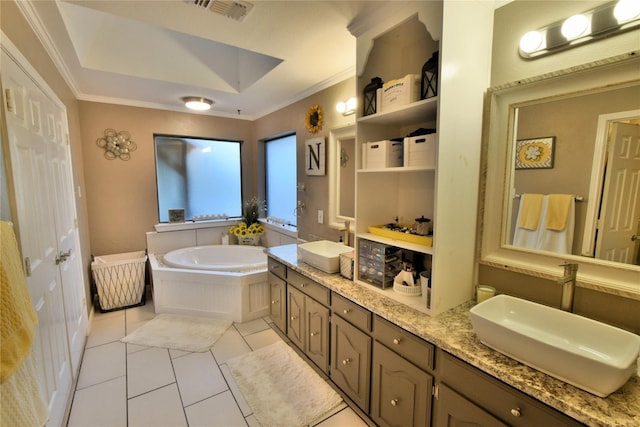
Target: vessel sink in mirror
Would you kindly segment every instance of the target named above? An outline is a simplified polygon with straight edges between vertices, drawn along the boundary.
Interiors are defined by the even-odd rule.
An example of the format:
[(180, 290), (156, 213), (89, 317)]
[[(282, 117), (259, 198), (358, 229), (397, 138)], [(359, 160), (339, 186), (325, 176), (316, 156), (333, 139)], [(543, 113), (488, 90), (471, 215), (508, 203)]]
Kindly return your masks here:
[(581, 263), (579, 285), (601, 290), (611, 289), (624, 296), (640, 299), (640, 59), (635, 54), (621, 56), (492, 88), (488, 91), (483, 142), (483, 215), (481, 263), (552, 279), (562, 272), (556, 267), (566, 261)]
[(325, 240), (303, 243), (298, 245), (298, 256), (302, 261), (328, 273), (337, 273), (340, 269), (340, 263), (339, 258), (340, 254), (350, 252), (354, 249), (341, 243)]
[(520, 362), (598, 396), (605, 397), (623, 386), (637, 370), (637, 361), (640, 350), (640, 337), (629, 332), (577, 315), (521, 299), (505, 295), (498, 295), (473, 307), (470, 312), (473, 329), (482, 343)]

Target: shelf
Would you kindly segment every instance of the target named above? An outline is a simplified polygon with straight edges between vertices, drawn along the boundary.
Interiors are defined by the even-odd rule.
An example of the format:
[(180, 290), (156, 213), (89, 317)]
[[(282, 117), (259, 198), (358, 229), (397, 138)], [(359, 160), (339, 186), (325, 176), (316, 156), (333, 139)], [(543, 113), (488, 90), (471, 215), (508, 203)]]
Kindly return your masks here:
[(357, 118), (357, 123), (378, 124), (393, 124), (404, 123), (409, 124), (423, 122), (433, 118), (435, 122), (438, 102), (438, 97), (436, 96), (409, 104), (390, 111), (386, 111)]
[(376, 242), (385, 244), (426, 254), (433, 255), (434, 251), (433, 247), (426, 246), (409, 242), (385, 237), (372, 234), (373, 233), (360, 233), (356, 235), (357, 238), (361, 238), (369, 240)]
[(415, 172), (435, 172), (435, 168), (417, 167), (407, 167), (401, 166), (403, 167), (374, 168), (370, 169), (358, 169), (356, 173), (394, 173), (398, 172), (402, 173)]

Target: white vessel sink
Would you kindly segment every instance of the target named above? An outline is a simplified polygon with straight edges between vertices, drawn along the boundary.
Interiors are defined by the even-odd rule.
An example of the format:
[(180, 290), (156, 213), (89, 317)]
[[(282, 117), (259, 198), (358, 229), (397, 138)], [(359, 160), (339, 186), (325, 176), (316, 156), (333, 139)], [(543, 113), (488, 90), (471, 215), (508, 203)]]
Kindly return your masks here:
[(325, 240), (317, 241), (309, 242), (298, 245), (298, 256), (302, 261), (328, 273), (337, 273), (340, 269), (339, 254), (350, 252), (354, 249), (341, 243)]
[(574, 314), (506, 295), (498, 295), (473, 307), (470, 311), (473, 328), (482, 343), (500, 352), (529, 366), (598, 396), (605, 397), (619, 388), (635, 373), (638, 355), (640, 351), (640, 337), (629, 332), (586, 318)]

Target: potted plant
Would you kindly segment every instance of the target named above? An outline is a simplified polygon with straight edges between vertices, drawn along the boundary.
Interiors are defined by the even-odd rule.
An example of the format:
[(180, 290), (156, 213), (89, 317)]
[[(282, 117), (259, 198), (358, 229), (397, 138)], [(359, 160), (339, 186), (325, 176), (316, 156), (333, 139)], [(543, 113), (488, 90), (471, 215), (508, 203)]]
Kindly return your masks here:
[(242, 220), (237, 224), (231, 227), (229, 231), (233, 235), (237, 237), (239, 244), (250, 245), (259, 245), (260, 241), (260, 237), (265, 231), (263, 225), (258, 222), (258, 219), (261, 211), (265, 209), (264, 203), (254, 196), (244, 204)]

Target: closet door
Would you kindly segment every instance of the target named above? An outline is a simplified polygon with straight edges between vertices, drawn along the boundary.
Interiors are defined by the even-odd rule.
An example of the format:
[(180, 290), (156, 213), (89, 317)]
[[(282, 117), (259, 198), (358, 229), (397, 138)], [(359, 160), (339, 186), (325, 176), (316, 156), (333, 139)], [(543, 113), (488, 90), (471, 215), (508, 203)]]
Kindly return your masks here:
[[(13, 217), (20, 246), (30, 294), (39, 319), (32, 351), (35, 356), (49, 408), (49, 425), (60, 425), (71, 390), (72, 378), (76, 373), (86, 333), (86, 311), (83, 307), (84, 291), (75, 224), (75, 204), (70, 170), (69, 151), (66, 145), (66, 116), (63, 108), (55, 103), (25, 70), (30, 68), (23, 58), (14, 62), (14, 55), (8, 53), (3, 44), (2, 57), (2, 82), (4, 115), (6, 120), (8, 158), (11, 162), (8, 166)], [(72, 351), (74, 355), (73, 367), (71, 359)]]

